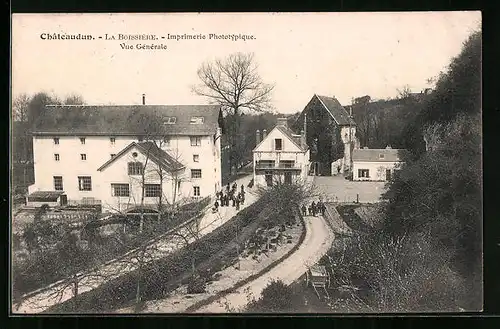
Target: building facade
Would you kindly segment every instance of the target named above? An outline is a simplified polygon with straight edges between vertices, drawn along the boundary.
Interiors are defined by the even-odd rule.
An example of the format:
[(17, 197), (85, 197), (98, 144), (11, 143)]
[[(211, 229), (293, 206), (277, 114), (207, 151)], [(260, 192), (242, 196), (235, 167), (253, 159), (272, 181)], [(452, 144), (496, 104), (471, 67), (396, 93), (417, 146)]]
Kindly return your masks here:
[(385, 149), (370, 149), (366, 148), (353, 150), (353, 181), (389, 181), (393, 176), (395, 170), (398, 170), (399, 166), (403, 163), (403, 157), (407, 150), (399, 149), (393, 149), (389, 147)]
[(311, 149), (311, 174), (316, 175), (332, 175), (332, 163), (337, 161), (342, 164), (342, 172), (351, 170), (351, 154), (357, 139), (356, 134), (356, 124), (349, 114), (335, 97), (320, 96), (315, 94), (311, 99), (299, 116), (293, 126), (294, 129), (300, 129), (304, 121), (306, 122), (306, 142)]
[(300, 184), (306, 181), (309, 169), (309, 149), (306, 144), (304, 131), (299, 135), (293, 133), (288, 127), (286, 118), (279, 118), (276, 126), (268, 133), (264, 129), (262, 133), (262, 139), (260, 131), (256, 132), (257, 145), (253, 151), (253, 168), (254, 182), (256, 186), (270, 186), (281, 183), (286, 184)]
[[(221, 163), (220, 140), (222, 132), (222, 114), (218, 106), (170, 106), (138, 105), (134, 106), (47, 106), (36, 123), (33, 135), (33, 146), (35, 183), (29, 187), (29, 194), (39, 191), (63, 191), (68, 204), (101, 204), (104, 211), (126, 211), (143, 204), (153, 205), (174, 203), (189, 198), (200, 198), (212, 195), (221, 188)], [(145, 195), (142, 199), (143, 187)]]

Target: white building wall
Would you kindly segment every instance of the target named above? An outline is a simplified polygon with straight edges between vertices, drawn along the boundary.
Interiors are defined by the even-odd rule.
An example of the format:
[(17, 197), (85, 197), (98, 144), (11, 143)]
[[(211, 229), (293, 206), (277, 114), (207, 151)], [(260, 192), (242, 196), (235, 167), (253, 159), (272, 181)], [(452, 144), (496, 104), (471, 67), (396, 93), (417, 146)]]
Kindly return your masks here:
[[(266, 137), (262, 143), (256, 147), (253, 153), (254, 181), (255, 186), (266, 186), (265, 175), (264, 173), (256, 174), (256, 168), (257, 162), (263, 160), (271, 160), (275, 161), (275, 166), (278, 167), (281, 160), (291, 160), (295, 161), (295, 165), (302, 169), (298, 175), (295, 171), (293, 174), (292, 180), (298, 183), (306, 181), (308, 172), (309, 162), (309, 157), (310, 153), (309, 150), (305, 152), (301, 151), (298, 147), (277, 129), (273, 129)], [(283, 151), (274, 151), (274, 138), (280, 138), (283, 140), (282, 145)], [(273, 173), (273, 179), (284, 181), (284, 174), (278, 175), (277, 173)]]
[[(54, 190), (53, 176), (62, 176), (64, 190), (69, 200), (80, 200), (86, 197), (91, 197), (98, 199), (110, 192), (109, 184), (104, 184), (102, 178), (97, 169), (110, 159), (112, 154), (117, 154), (132, 142), (138, 142), (138, 138), (131, 136), (34, 136), (33, 141), (35, 184), (29, 187), (29, 193), (39, 190), (46, 191)], [(201, 146), (191, 146), (190, 136), (171, 136), (169, 145), (163, 145), (163, 149), (180, 162), (186, 166), (186, 172), (190, 177), (191, 169), (202, 169), (202, 178), (191, 180), (181, 183), (181, 193), (183, 197), (193, 196), (193, 186), (200, 186), (200, 197), (213, 195), (218, 185), (220, 189), (221, 179), (220, 137), (214, 142), (213, 136), (201, 136)], [(92, 191), (79, 191), (78, 184), (78, 176), (90, 176), (92, 180)], [(59, 137), (59, 144), (54, 144), (54, 137)], [(199, 162), (194, 161), (193, 155), (198, 155)], [(85, 137), (85, 144), (81, 144), (80, 137)], [(86, 160), (81, 160), (81, 154), (86, 154)], [(55, 160), (54, 154), (59, 154), (59, 161)], [(110, 141), (111, 137), (115, 138), (114, 144)]]
[[(355, 161), (353, 164), (353, 180), (358, 181), (386, 181), (386, 170), (390, 169), (393, 174), (395, 169), (399, 166), (400, 162), (359, 162)], [(358, 169), (369, 169), (369, 178), (359, 177)]]

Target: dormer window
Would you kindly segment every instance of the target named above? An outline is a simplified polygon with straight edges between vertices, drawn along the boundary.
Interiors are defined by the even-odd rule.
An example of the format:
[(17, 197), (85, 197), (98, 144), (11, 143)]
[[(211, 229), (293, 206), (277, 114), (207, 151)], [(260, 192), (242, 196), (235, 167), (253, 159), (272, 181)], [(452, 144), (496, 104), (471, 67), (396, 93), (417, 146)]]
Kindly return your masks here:
[(59, 139), (60, 138), (57, 137), (53, 138), (53, 140), (55, 145), (59, 145)]
[(176, 122), (176, 117), (166, 117), (163, 123), (166, 124), (175, 124)]
[(191, 117), (190, 124), (203, 124), (204, 122), (204, 117)]
[(82, 145), (86, 145), (85, 144), (86, 139), (83, 137), (79, 139), (81, 140), (80, 141)]
[(116, 140), (115, 137), (110, 137), (110, 141), (111, 145), (115, 145)]
[(379, 159), (384, 159), (385, 157), (385, 155), (383, 154), (379, 154)]

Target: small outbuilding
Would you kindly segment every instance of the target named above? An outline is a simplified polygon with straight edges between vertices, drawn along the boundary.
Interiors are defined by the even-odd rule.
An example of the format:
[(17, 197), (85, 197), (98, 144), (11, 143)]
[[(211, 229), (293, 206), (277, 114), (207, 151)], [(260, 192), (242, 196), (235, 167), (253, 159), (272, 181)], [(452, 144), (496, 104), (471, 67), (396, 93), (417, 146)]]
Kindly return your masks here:
[(27, 196), (27, 207), (40, 207), (45, 204), (51, 207), (62, 206), (67, 203), (67, 198), (64, 191), (35, 191)]
[(388, 181), (391, 179), (394, 172), (403, 162), (404, 155), (407, 151), (403, 149), (392, 149), (389, 145), (384, 149), (370, 149), (366, 148), (353, 150), (353, 181)]

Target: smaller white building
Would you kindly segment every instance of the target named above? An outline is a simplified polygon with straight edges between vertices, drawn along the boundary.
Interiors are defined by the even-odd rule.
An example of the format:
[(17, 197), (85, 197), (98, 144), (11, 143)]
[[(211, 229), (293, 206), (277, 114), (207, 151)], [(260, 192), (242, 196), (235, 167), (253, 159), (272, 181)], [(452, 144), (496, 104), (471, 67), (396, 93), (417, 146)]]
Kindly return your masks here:
[(366, 148), (360, 149), (354, 149), (352, 154), (353, 162), (353, 181), (387, 181), (391, 179), (394, 172), (403, 162), (402, 157), (407, 151), (403, 149), (393, 149), (389, 146), (384, 149), (370, 149)]
[(257, 145), (253, 151), (254, 182), (256, 186), (270, 186), (281, 183), (288, 184), (298, 184), (306, 181), (309, 168), (309, 149), (306, 144), (304, 131), (299, 135), (293, 133), (288, 127), (286, 118), (279, 118), (276, 126), (267, 134), (266, 130), (263, 130), (262, 139), (259, 131), (256, 131)]

